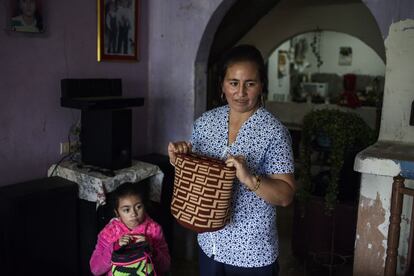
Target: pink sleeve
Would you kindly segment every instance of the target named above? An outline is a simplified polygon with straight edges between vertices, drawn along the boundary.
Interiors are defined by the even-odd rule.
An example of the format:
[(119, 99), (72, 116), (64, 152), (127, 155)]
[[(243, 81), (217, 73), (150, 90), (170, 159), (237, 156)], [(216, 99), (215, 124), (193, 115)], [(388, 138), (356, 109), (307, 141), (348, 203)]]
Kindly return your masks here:
[(110, 271), (111, 267), (111, 259), (113, 248), (113, 244), (104, 239), (101, 235), (98, 235), (98, 240), (94, 251), (91, 257), (90, 262), (90, 268), (93, 275), (101, 275), (106, 273)]
[(166, 243), (162, 230), (161, 226), (157, 225), (154, 226), (152, 237), (152, 241), (151, 241), (154, 253), (155, 258), (154, 263), (155, 261), (155, 268), (161, 273), (167, 272), (170, 268), (170, 257), (167, 243)]

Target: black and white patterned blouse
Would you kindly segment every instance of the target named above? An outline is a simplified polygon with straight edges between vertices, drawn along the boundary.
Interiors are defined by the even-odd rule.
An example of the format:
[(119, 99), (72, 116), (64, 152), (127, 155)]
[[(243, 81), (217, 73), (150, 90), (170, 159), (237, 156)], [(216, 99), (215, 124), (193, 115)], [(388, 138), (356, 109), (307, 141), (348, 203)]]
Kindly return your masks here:
[[(241, 127), (235, 141), (227, 147), (228, 135), (229, 106), (223, 106), (204, 113), (194, 124), (191, 140), (194, 152), (213, 157), (224, 159), (227, 154), (236, 155), (243, 155), (246, 159), (249, 170), (254, 174), (263, 175), (293, 173), (294, 169), (290, 135), (286, 128), (271, 114), (263, 108), (259, 108)], [(216, 261), (240, 267), (259, 267), (272, 264), (278, 258), (278, 236), (276, 226), (276, 207), (266, 202), (248, 189), (236, 179), (233, 188), (232, 216), (230, 223), (223, 229), (213, 232), (198, 234), (198, 242), (202, 250), (209, 256), (213, 256)]]

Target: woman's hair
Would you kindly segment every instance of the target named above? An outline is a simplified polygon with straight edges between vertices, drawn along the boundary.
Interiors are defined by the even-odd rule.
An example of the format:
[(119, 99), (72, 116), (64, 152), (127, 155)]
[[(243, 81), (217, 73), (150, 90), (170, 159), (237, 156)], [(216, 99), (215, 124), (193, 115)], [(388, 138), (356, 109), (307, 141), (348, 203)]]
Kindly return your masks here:
[(112, 205), (115, 210), (117, 210), (119, 206), (119, 202), (121, 198), (129, 196), (138, 196), (141, 200), (145, 208), (147, 205), (147, 187), (146, 183), (135, 183), (127, 182), (117, 187), (112, 195)]
[(267, 94), (268, 83), (267, 72), (263, 57), (258, 49), (252, 45), (245, 44), (234, 47), (227, 52), (221, 62), (219, 74), (219, 86), (221, 90), (228, 67), (235, 63), (240, 62), (252, 62), (257, 66), (260, 79), (262, 86), (262, 93)]

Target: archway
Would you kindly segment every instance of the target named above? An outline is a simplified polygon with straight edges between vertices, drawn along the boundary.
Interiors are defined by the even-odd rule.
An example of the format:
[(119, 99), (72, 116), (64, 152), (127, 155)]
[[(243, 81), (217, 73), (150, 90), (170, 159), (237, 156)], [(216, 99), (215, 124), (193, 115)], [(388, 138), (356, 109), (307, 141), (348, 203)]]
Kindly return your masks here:
[[(320, 29), (342, 32), (358, 38), (369, 46), (385, 61), (385, 53), (384, 42), (376, 20), (366, 5), (360, 0), (343, 0), (337, 1), (332, 5), (323, 0), (308, 1), (302, 0), (283, 0), (276, 2), (272, 0), (274, 7), (265, 15), (239, 40), (235, 44), (246, 43), (256, 45), (262, 52), (266, 60), (273, 50), (285, 40), (295, 35)], [(212, 16), (205, 30), (199, 47), (195, 64), (195, 117), (215, 105), (207, 102), (207, 98), (213, 98), (220, 94), (215, 91), (214, 76), (209, 76), (208, 70), (214, 65), (209, 59), (209, 53), (216, 50), (210, 48), (216, 38), (214, 34), (219, 31), (219, 20), (224, 18), (226, 13), (230, 12), (235, 1), (229, 0), (222, 3)], [(228, 37), (232, 35), (231, 30), (226, 30)], [(207, 93), (217, 93), (213, 97)]]

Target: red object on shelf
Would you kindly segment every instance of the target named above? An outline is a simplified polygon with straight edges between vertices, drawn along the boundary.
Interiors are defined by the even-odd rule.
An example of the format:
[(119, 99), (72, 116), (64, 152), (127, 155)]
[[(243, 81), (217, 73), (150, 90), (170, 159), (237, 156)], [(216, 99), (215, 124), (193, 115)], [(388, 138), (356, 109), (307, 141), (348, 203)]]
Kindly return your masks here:
[(347, 74), (343, 76), (343, 81), (344, 91), (341, 95), (340, 105), (343, 105), (348, 107), (355, 108), (361, 106), (361, 103), (356, 93), (356, 75), (354, 74)]

